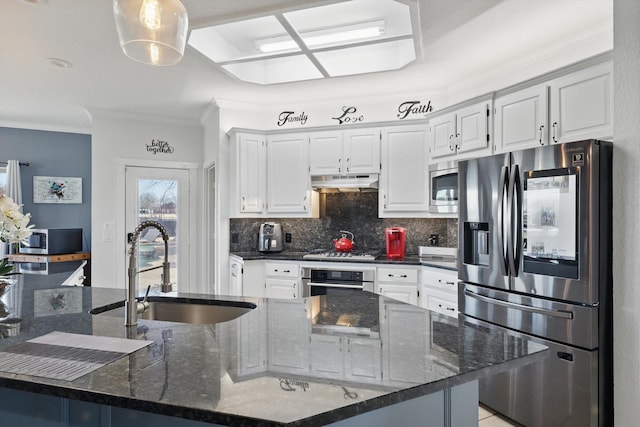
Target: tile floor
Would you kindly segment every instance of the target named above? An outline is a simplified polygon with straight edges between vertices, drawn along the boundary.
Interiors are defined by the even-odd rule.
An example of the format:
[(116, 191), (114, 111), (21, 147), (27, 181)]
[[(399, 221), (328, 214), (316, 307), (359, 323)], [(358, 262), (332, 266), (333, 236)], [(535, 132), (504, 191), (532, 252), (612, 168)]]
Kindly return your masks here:
[(479, 405), (479, 427), (522, 427), (521, 425), (500, 415), (495, 413), (492, 409), (487, 407), (483, 405)]

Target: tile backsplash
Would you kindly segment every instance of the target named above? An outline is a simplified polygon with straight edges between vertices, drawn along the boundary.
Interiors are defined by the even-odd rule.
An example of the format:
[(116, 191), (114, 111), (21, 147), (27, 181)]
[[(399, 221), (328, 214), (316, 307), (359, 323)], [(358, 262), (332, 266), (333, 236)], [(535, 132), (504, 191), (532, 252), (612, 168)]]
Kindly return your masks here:
[(230, 219), (231, 240), (230, 251), (236, 252), (257, 250), (257, 240), (260, 224), (268, 221), (279, 222), (282, 226), (283, 234), (290, 233), (292, 238), (290, 243), (284, 243), (284, 251), (307, 251), (315, 249), (332, 249), (333, 239), (341, 236), (340, 230), (347, 230), (354, 233), (355, 250), (385, 250), (385, 229), (394, 226), (406, 228), (406, 254), (414, 254), (418, 252), (418, 246), (428, 246), (429, 237), (434, 234), (438, 235), (438, 246), (449, 247), (457, 247), (457, 231), (458, 221), (454, 218), (378, 218), (378, 194), (374, 192), (344, 193), (321, 194), (320, 210), (321, 214), (319, 219), (296, 218), (266, 218)]

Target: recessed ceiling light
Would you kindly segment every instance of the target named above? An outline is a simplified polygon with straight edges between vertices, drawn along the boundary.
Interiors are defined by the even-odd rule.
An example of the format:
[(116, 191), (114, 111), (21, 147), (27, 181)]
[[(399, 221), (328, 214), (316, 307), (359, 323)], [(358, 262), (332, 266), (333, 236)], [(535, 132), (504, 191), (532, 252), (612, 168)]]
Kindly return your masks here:
[(46, 61), (52, 65), (62, 68), (70, 68), (74, 65), (72, 63), (66, 60), (58, 58), (46, 58)]
[(31, 4), (44, 4), (48, 3), (48, 0), (20, 0), (24, 3)]

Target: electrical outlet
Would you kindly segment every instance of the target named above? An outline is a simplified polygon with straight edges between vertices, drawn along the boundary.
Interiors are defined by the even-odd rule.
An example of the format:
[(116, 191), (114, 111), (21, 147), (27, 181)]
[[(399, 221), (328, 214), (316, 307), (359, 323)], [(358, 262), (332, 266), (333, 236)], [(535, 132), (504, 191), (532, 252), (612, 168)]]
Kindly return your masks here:
[(291, 243), (292, 241), (292, 234), (290, 233), (285, 233), (285, 242), (287, 243)]

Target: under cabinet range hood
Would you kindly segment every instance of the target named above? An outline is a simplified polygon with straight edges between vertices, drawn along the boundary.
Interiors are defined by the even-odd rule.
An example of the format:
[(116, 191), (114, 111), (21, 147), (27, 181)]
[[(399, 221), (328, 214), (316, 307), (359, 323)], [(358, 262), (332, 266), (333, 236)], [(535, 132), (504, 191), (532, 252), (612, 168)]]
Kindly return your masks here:
[(311, 184), (312, 188), (321, 192), (353, 192), (378, 191), (378, 174), (365, 174), (363, 175), (325, 175), (311, 176)]

